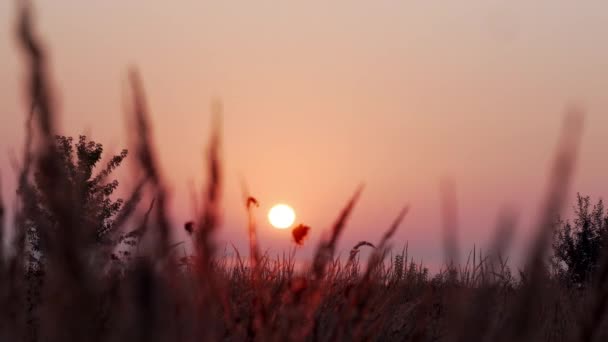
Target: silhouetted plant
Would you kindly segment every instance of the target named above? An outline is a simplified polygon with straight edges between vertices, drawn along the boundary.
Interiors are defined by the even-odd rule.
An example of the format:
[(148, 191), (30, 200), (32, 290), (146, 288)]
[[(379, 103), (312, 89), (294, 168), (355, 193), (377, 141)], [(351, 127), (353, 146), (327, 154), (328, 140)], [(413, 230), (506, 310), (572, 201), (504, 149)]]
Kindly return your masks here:
[[(115, 169), (119, 167), (127, 155), (127, 150), (122, 150), (120, 154), (113, 156), (101, 171), (94, 175), (94, 170), (101, 160), (103, 151), (103, 146), (81, 135), (75, 144), (72, 137), (56, 136), (55, 152), (59, 161), (60, 173), (63, 179), (53, 179), (52, 182), (61, 182), (64, 186), (64, 190), (78, 206), (75, 210), (78, 225), (89, 233), (94, 241), (101, 244), (111, 242), (108, 238), (108, 234), (114, 230), (114, 219), (119, 212), (123, 203), (122, 199), (113, 200), (111, 196), (117, 188), (119, 184), (117, 180), (108, 180)], [(34, 197), (30, 204), (29, 216), (27, 221), (29, 246), (36, 252), (40, 252), (41, 244), (39, 231), (41, 219), (52, 229), (57, 229), (57, 220), (49, 206), (51, 199), (45, 196), (44, 188), (48, 186), (48, 180), (41, 176), (41, 172), (37, 171), (34, 175), (33, 190)]]
[(556, 274), (563, 280), (576, 284), (581, 284), (587, 281), (597, 269), (601, 253), (606, 248), (608, 228), (608, 216), (605, 212), (603, 203), (601, 199), (591, 208), (590, 197), (577, 194), (577, 202), (574, 209), (575, 216), (574, 221), (558, 219), (557, 228), (554, 235), (552, 265)]
[[(25, 265), (26, 294), (25, 299), (27, 303), (26, 322), (28, 329), (28, 340), (36, 340), (38, 335), (39, 321), (38, 307), (43, 303), (41, 293), (46, 272), (46, 257), (53, 237), (61, 233), (63, 220), (56, 216), (57, 212), (54, 201), (59, 197), (71, 204), (71, 222), (90, 243), (107, 247), (88, 251), (91, 252), (104, 251), (108, 253), (97, 260), (103, 265), (114, 254), (110, 254), (117, 239), (107, 238), (114, 228), (114, 219), (121, 209), (123, 203), (122, 199), (113, 200), (111, 196), (118, 186), (118, 180), (107, 180), (128, 154), (126, 150), (112, 157), (101, 171), (94, 175), (93, 171), (102, 158), (103, 148), (101, 144), (90, 141), (83, 135), (74, 143), (72, 137), (56, 136), (52, 151), (58, 177), (50, 178), (39, 168), (34, 170), (33, 179), (21, 185), (17, 191), (21, 195), (24, 213), (23, 227), (25, 235)], [(62, 195), (49, 198), (49, 194), (53, 194), (53, 186), (60, 183)]]
[[(123, 150), (120, 154), (112, 157), (101, 171), (94, 175), (93, 171), (102, 158), (103, 148), (101, 144), (87, 140), (86, 136), (81, 135), (77, 142), (73, 143), (73, 138), (64, 136), (55, 136), (55, 152), (58, 163), (60, 179), (47, 179), (39, 169), (35, 171), (32, 184), (27, 185), (30, 190), (30, 195), (23, 199), (28, 214), (24, 223), (26, 230), (27, 269), (26, 273), (28, 277), (36, 278), (36, 282), (40, 282), (39, 278), (44, 274), (43, 261), (45, 242), (44, 237), (56, 233), (59, 223), (52, 208), (53, 199), (47, 198), (45, 188), (49, 187), (49, 182), (58, 182), (62, 184), (66, 199), (74, 204), (73, 213), (76, 220), (75, 224), (85, 231), (85, 235), (89, 235), (89, 241), (108, 245), (114, 242), (106, 237), (114, 228), (114, 219), (122, 207), (123, 199), (112, 200), (111, 196), (119, 184), (117, 180), (107, 181), (113, 172), (122, 162), (127, 155), (127, 150)], [(24, 188), (17, 191), (22, 192)]]

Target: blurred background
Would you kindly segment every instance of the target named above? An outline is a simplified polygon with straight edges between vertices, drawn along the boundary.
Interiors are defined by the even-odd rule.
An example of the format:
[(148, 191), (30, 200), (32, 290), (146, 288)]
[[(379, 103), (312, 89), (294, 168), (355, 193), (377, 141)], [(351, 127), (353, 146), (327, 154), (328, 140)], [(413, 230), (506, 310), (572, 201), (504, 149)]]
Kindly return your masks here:
[[(565, 108), (574, 103), (586, 110), (586, 127), (573, 190), (596, 198), (608, 192), (605, 132), (608, 125), (608, 45), (604, 44), (608, 28), (608, 4), (604, 1), (452, 1), (436, 4), (423, 1), (312, 1), (283, 3), (275, 1), (181, 1), (179, 5), (157, 0), (86, 2), (50, 0), (36, 2), (37, 24), (48, 46), (54, 88), (64, 135), (85, 134), (104, 145), (106, 152), (118, 153), (130, 140), (123, 108), (127, 94), (126, 77), (128, 67), (135, 64), (142, 73), (153, 122), (154, 135), (164, 175), (172, 190), (171, 212), (178, 240), (185, 239), (181, 224), (192, 218), (191, 188), (205, 183), (204, 153), (210, 132), (210, 102), (215, 97), (223, 101), (224, 220), (218, 240), (233, 243), (244, 253), (247, 245), (246, 216), (241, 197), (241, 178), (261, 204), (258, 211), (260, 247), (275, 254), (292, 247), (290, 232), (270, 228), (265, 212), (276, 202), (288, 203), (297, 211), (297, 222), (312, 226), (311, 239), (298, 252), (300, 260), (307, 260), (324, 230), (328, 229), (357, 185), (363, 181), (367, 186), (338, 247), (344, 256), (358, 240), (377, 241), (406, 202), (413, 206), (393, 245), (399, 249), (409, 240), (409, 253), (432, 269), (443, 262), (439, 185), (442, 179), (450, 179), (456, 186), (460, 224), (458, 233), (462, 251), (491, 242), (498, 214), (504, 207), (515, 208), (520, 218), (512, 259), (519, 261), (544, 191)], [(14, 35), (15, 10), (13, 1), (1, 1), (0, 6), (0, 165), (4, 197), (11, 205), (16, 181), (10, 160), (10, 150), (21, 151), (27, 107), (24, 89), (24, 71)], [(122, 194), (132, 185), (128, 159), (120, 172)]]

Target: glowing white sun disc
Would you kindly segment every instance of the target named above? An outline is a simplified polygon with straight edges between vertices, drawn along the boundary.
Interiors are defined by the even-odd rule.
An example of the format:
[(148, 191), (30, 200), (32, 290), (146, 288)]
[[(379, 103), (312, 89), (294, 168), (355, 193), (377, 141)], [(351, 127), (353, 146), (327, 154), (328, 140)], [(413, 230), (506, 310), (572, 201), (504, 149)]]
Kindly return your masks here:
[(271, 208), (268, 214), (268, 218), (272, 226), (279, 229), (284, 229), (288, 228), (294, 224), (295, 218), (295, 211), (289, 206), (285, 204), (277, 204)]

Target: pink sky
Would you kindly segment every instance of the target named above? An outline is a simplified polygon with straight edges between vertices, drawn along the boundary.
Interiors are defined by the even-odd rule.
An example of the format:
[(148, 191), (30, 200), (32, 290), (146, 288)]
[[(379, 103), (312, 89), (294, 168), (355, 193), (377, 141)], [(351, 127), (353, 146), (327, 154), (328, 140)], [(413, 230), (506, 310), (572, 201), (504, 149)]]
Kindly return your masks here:
[[(520, 239), (529, 231), (541, 196), (564, 110), (567, 104), (578, 103), (587, 110), (586, 127), (573, 190), (597, 197), (608, 194), (606, 140), (608, 100), (608, 4), (604, 1), (446, 1), (439, 5), (424, 1), (303, 1), (298, 4), (274, 1), (182, 1), (178, 7), (165, 1), (46, 1), (37, 1), (38, 26), (50, 50), (52, 73), (62, 117), (62, 133), (75, 136), (84, 132), (116, 151), (127, 143), (123, 104), (127, 66), (137, 64), (143, 76), (153, 119), (153, 127), (165, 175), (172, 187), (172, 212), (176, 223), (190, 218), (189, 180), (202, 184), (203, 152), (209, 135), (209, 101), (216, 96), (224, 102), (225, 219), (220, 238), (245, 248), (245, 214), (240, 201), (240, 176), (244, 177), (262, 204), (259, 213), (261, 246), (278, 252), (290, 246), (288, 232), (270, 229), (265, 219), (266, 211), (275, 202), (291, 203), (301, 221), (313, 226), (313, 235), (302, 255), (308, 254), (360, 181), (366, 183), (365, 191), (340, 244), (344, 254), (358, 240), (376, 241), (405, 202), (413, 207), (394, 243), (400, 248), (408, 239), (411, 253), (432, 263), (442, 260), (439, 196), (439, 181), (446, 176), (458, 185), (462, 250), (489, 241), (499, 210), (507, 205), (520, 210)], [(13, 196), (14, 182), (7, 151), (21, 147), (24, 115), (23, 69), (13, 35), (14, 1), (1, 1), (0, 6), (0, 162), (5, 198)]]

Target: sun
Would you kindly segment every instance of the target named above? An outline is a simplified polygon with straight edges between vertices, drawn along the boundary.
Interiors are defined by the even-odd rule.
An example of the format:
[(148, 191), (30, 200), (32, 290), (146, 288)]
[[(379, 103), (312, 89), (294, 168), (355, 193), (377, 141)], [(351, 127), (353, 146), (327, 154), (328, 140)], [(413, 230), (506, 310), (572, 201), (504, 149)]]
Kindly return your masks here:
[(278, 229), (284, 229), (288, 228), (294, 224), (295, 218), (295, 211), (289, 206), (285, 204), (277, 204), (272, 207), (268, 213), (268, 218), (272, 226)]

